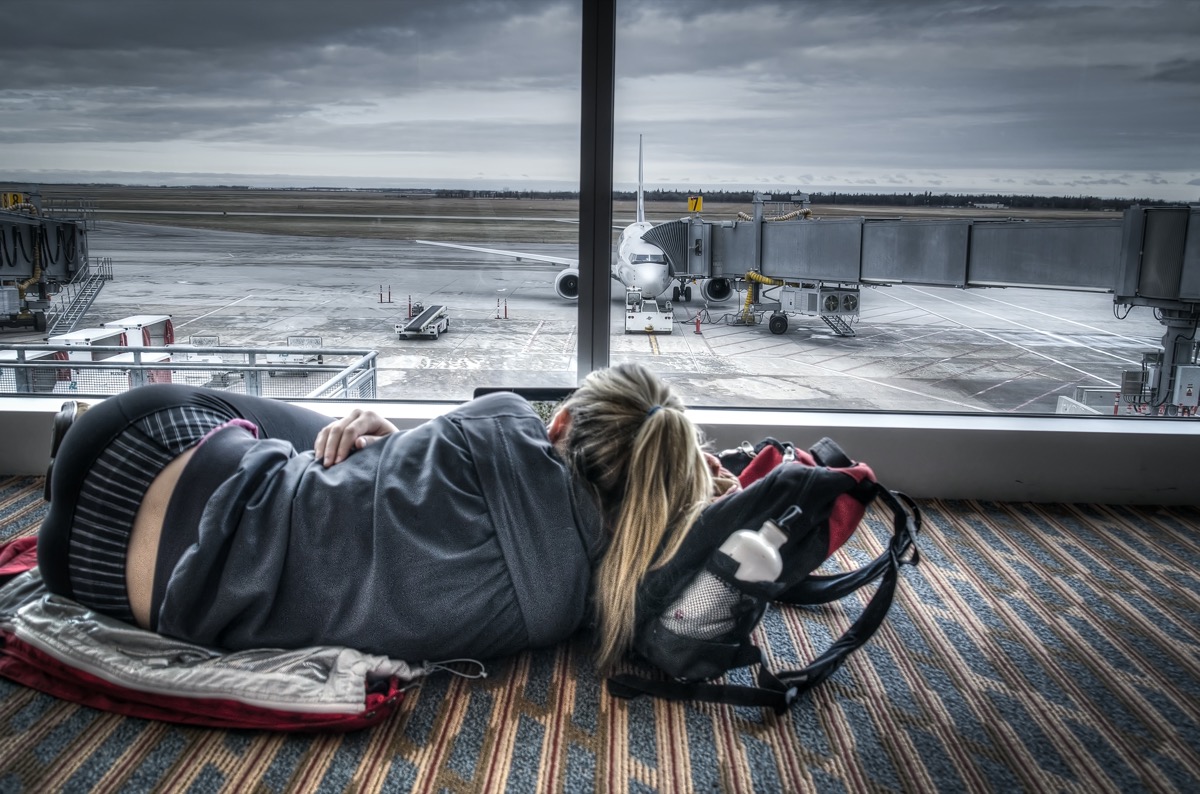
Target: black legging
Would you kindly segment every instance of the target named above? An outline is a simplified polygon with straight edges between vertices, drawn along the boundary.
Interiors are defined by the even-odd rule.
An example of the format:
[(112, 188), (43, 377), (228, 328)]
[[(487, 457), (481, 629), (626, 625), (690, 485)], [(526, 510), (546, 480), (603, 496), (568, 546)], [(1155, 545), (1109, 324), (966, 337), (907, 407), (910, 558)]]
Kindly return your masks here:
[(141, 387), (107, 398), (78, 417), (64, 437), (55, 459), (52, 474), (50, 508), (38, 535), (38, 563), (44, 582), (50, 591), (74, 598), (68, 561), (70, 539), (74, 524), (76, 503), (84, 481), (100, 454), (135, 422), (147, 416), (167, 409), (186, 406), (206, 409), (229, 419), (243, 418), (259, 427), (259, 438), (276, 438), (288, 441), (299, 450), (311, 449), (318, 431), (331, 421), (328, 417), (305, 408), (270, 399), (177, 384), (155, 384)]

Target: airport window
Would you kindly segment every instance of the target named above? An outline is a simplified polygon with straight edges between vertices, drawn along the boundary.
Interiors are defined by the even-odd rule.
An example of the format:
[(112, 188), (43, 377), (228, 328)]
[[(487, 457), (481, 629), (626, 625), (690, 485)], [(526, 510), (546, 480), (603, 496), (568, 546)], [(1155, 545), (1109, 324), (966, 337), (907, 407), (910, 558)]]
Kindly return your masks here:
[[(35, 393), (110, 393), (136, 383), (168, 379), (287, 398), (466, 400), (478, 386), (574, 386), (576, 377), (581, 5), (555, 0), (513, 4), (451, 2), (435, 4), (115, 4), (100, 9), (71, 4), (71, 20), (55, 20), (53, 2), (31, 10), (20, 40), (0, 55), (10, 78), (0, 93), (7, 142), (0, 153), (4, 206), (3, 316), (13, 327), (0, 330), (0, 345), (61, 341), (77, 346), (64, 354), (72, 363), (21, 380)], [(63, 236), (76, 217), (84, 218), (91, 290), (81, 282), (85, 249), (64, 253)], [(26, 256), (35, 215), (46, 218), (48, 260)], [(103, 349), (127, 344), (173, 349), (162, 357)], [(370, 381), (337, 378), (357, 363), (370, 370)]]
[[(979, 5), (955, 2), (909, 4), (743, 3), (684, 8), (662, 0), (618, 0), (613, 222), (624, 229), (613, 274), (612, 359), (650, 362), (700, 405), (981, 414), (1194, 414), (1200, 389), (1194, 338), (1200, 298), (1200, 210), (1200, 172), (1196, 171), (1195, 36), (1186, 2), (1139, 3), (1134, 27), (1124, 2)], [(665, 255), (667, 265), (653, 266), (650, 251)]]
[[(698, 406), (951, 413), (1195, 414), (1200, 245), (1194, 101), (1186, 2), (1147, 1), (1130, 29), (1127, 4), (979, 6), (949, 1), (907, 7), (753, 3), (686, 7), (660, 0), (617, 1), (613, 145), (594, 154), (614, 171), (607, 278), (588, 280), (581, 243), (581, 138), (608, 141), (580, 109), (598, 89), (587, 82), (584, 16), (610, 3), (544, 1), (517, 6), (473, 3), (387, 9), (365, 3), (298, 9), (259, 4), (205, 10), (114, 6), (69, 26), (38, 24), (5, 54), (10, 87), (0, 92), (7, 133), (0, 159), (2, 233), (0, 344), (42, 341), (48, 332), (86, 348), (124, 342), (195, 347), (159, 361), (144, 353), (62, 353), (71, 362), (22, 379), (34, 393), (98, 393), (168, 378), (301, 398), (362, 361), (372, 376), (328, 396), (406, 400), (466, 399), (479, 386), (569, 387), (585, 369), (627, 359), (650, 363)], [(78, 210), (88, 230), (85, 251), (61, 224), (45, 223), (42, 262), (29, 255), (28, 197), (57, 219)], [(100, 292), (69, 283), (86, 257)], [(610, 330), (600, 345), (578, 319), (589, 317)], [(0, 359), (0, 392), (17, 374)]]

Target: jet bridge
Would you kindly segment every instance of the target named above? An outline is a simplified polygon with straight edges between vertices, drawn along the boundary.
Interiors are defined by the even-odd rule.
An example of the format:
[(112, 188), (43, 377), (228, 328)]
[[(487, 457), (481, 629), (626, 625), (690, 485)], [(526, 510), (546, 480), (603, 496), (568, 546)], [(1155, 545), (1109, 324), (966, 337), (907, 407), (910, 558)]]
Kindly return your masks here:
[[(1179, 367), (1197, 368), (1196, 328), (1200, 319), (1200, 206), (1131, 207), (1119, 218), (1076, 221), (1044, 221), (973, 219), (920, 220), (851, 218), (813, 219), (802, 201), (776, 202), (761, 193), (755, 197), (753, 216), (741, 214), (739, 220), (710, 221), (694, 216), (656, 226), (642, 237), (663, 249), (677, 278), (705, 281), (705, 295), (736, 287), (747, 293), (738, 317), (754, 323), (769, 312), (768, 328), (777, 334), (786, 331), (788, 314), (818, 316), (839, 335), (850, 336), (859, 313), (861, 285), (905, 284), (961, 288), (1020, 287), (1113, 293), (1116, 306), (1150, 306), (1166, 328), (1162, 351), (1143, 364), (1143, 391), (1125, 398), (1153, 406), (1176, 404), (1182, 389)], [(771, 213), (782, 204), (791, 211)]]
[[(62, 201), (43, 205), (37, 193), (6, 193), (0, 193), (0, 326), (28, 326), (46, 332), (66, 310), (65, 306), (55, 311), (55, 301), (67, 285), (76, 283), (89, 275), (86, 232), (91, 228), (91, 220), (83, 201), (76, 206)], [(95, 293), (90, 290), (85, 296), (89, 304)]]

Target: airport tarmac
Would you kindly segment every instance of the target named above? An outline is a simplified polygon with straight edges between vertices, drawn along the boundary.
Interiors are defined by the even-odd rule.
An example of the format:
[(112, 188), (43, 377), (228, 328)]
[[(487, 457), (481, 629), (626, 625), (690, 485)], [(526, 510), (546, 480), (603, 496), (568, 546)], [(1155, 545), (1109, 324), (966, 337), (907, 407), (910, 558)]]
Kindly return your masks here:
[[(392, 240), (349, 237), (307, 237), (230, 232), (102, 220), (89, 235), (90, 257), (112, 257), (114, 278), (99, 295), (81, 326), (95, 326), (133, 314), (171, 314), (178, 343), (194, 335), (219, 336), (222, 346), (282, 346), (291, 335), (320, 336), (326, 347), (378, 350), (378, 397), (386, 399), (467, 399), (478, 386), (574, 386), (577, 339), (575, 304), (558, 298), (552, 286), (559, 267)], [(675, 303), (675, 331), (669, 335), (624, 334), (623, 299), (613, 299), (612, 361), (640, 361), (666, 377), (693, 405), (957, 412), (1053, 413), (1060, 395), (1072, 396), (1077, 386), (1117, 389), (1124, 369), (1140, 366), (1142, 352), (1159, 349), (1163, 329), (1148, 309), (1138, 308), (1118, 320), (1109, 294), (1023, 289), (963, 290), (901, 285), (864, 289), (854, 337), (838, 337), (816, 317), (791, 316), (787, 333), (775, 336), (763, 325), (734, 324), (745, 293), (723, 304)], [(449, 306), (451, 330), (437, 339), (398, 339), (394, 326), (406, 319), (409, 300)], [(572, 245), (507, 245), (512, 248), (574, 257)], [(0, 335), (0, 343), (41, 342), (40, 336), (11, 331)]]

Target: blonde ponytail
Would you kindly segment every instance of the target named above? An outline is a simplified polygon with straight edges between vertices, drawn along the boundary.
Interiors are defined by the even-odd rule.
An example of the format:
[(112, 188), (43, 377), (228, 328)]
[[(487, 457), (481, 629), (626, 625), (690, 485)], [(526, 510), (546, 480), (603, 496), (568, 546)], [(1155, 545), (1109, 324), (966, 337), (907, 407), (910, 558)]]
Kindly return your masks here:
[(660, 380), (641, 365), (623, 364), (591, 373), (564, 405), (572, 420), (564, 443), (574, 472), (589, 485), (600, 505), (611, 540), (595, 575), (595, 603), (599, 625), (597, 658), (601, 669), (613, 667), (631, 645), (635, 620), (637, 585), (648, 570), (670, 559), (712, 494), (712, 478), (701, 451), (698, 431), (686, 415), (681, 400)]

